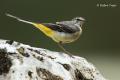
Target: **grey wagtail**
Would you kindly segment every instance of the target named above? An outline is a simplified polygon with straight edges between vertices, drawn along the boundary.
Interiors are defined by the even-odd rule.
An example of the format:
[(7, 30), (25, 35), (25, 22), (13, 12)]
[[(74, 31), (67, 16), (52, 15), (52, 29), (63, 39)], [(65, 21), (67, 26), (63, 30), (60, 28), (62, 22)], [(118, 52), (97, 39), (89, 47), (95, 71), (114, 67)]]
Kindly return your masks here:
[(69, 43), (73, 42), (79, 38), (82, 32), (82, 26), (85, 20), (84, 18), (80, 17), (73, 18), (72, 20), (68, 21), (64, 21), (53, 23), (37, 23), (28, 21), (21, 19), (18, 17), (14, 16), (10, 14), (8, 14), (6, 13), (7, 16), (17, 19), (19, 21), (34, 25), (34, 26), (44, 33), (45, 35), (51, 38), (52, 38), (53, 41), (57, 42), (60, 48), (65, 52), (69, 54), (71, 54), (66, 50), (65, 50), (63, 46), (62, 45), (62, 44)]

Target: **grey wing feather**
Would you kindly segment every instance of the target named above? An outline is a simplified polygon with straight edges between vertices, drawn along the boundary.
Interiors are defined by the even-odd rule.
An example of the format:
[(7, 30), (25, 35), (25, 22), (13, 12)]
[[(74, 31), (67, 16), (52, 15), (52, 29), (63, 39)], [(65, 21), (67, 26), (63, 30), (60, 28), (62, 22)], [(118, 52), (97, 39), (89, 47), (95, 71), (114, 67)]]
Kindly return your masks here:
[(78, 25), (77, 27), (74, 21), (62, 21), (60, 22), (56, 22), (56, 24), (60, 25), (64, 25), (69, 28), (72, 32), (75, 32), (80, 30)]
[(42, 24), (51, 29), (59, 32), (71, 33), (75, 33), (77, 31), (72, 28), (68, 26), (70, 25), (62, 24), (55, 23), (57, 24), (49, 23), (42, 23)]

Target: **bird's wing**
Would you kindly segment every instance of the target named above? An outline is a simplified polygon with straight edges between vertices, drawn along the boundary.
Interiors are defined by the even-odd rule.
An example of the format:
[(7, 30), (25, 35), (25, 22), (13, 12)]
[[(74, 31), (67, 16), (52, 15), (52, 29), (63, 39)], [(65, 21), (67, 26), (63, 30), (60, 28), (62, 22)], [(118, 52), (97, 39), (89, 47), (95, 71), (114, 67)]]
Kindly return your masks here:
[(72, 33), (74, 33), (76, 31), (74, 30), (70, 27), (67, 25), (63, 24), (59, 24), (55, 23), (57, 24), (51, 23), (42, 23), (42, 24), (51, 29), (59, 32)]

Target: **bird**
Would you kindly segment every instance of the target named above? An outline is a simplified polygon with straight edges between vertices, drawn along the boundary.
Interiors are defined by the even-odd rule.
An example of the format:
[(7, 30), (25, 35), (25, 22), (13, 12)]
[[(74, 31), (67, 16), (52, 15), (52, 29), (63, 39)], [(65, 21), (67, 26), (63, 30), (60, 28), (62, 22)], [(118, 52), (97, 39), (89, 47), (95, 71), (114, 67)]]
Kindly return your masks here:
[(63, 43), (64, 44), (70, 43), (75, 41), (79, 38), (82, 33), (82, 27), (85, 21), (86, 20), (82, 17), (76, 17), (71, 20), (67, 21), (61, 21), (53, 23), (41, 23), (33, 22), (26, 20), (20, 18), (12, 15), (8, 13), (5, 13), (6, 15), (7, 16), (15, 19), (19, 21), (33, 25), (35, 27), (45, 34), (47, 36), (57, 43), (60, 48), (66, 53), (70, 55), (73, 55), (63, 47)]

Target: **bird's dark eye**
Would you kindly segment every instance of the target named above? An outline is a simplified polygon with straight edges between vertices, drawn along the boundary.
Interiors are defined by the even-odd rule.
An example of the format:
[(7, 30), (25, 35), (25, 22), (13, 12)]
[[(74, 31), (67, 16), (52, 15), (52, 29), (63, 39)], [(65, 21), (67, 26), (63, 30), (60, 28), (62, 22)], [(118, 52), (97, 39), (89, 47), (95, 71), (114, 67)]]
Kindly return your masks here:
[(79, 21), (85, 21), (85, 19), (81, 17), (75, 17), (77, 18), (73, 18), (72, 20)]
[(78, 21), (82, 21), (80, 19), (76, 19)]
[(84, 21), (78, 18), (75, 20), (80, 21)]

